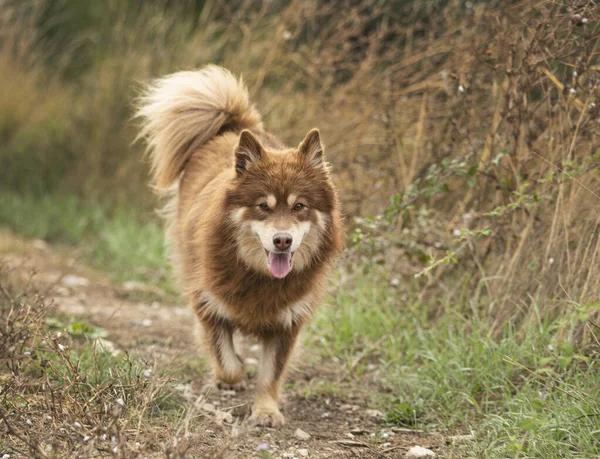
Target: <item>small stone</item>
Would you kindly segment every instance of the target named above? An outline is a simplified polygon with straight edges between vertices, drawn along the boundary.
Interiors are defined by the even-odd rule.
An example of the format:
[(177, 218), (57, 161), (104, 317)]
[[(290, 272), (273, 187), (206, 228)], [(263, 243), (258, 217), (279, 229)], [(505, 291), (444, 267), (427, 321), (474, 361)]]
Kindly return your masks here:
[(65, 286), (70, 287), (85, 287), (90, 285), (90, 281), (87, 279), (79, 276), (73, 275), (66, 275), (62, 280), (62, 282)]
[(266, 451), (270, 449), (269, 445), (266, 443), (259, 443), (256, 448), (259, 451)]
[(345, 436), (351, 439), (354, 439), (355, 437), (355, 435), (351, 433), (346, 433)]
[(378, 410), (370, 409), (368, 410), (366, 410), (366, 414), (371, 417), (384, 417), (384, 413)]
[(387, 442), (385, 443), (384, 444), (383, 442), (382, 447), (387, 448), (391, 446), (391, 443)]
[(152, 375), (152, 370), (150, 369), (146, 369), (144, 372), (144, 377), (146, 378), (150, 378)]
[(330, 417), (330, 413), (329, 412), (325, 412), (321, 414), (321, 418), (326, 418)]
[(236, 395), (236, 391), (234, 390), (221, 390), (221, 395), (226, 396), (234, 396)]
[[(36, 240), (33, 243), (34, 248), (38, 249), (39, 250), (45, 250), (48, 248), (48, 244), (44, 241), (40, 239)], [(9, 457), (11, 456), (5, 455)]]
[(204, 403), (204, 405), (202, 407), (203, 410), (209, 412), (214, 412), (216, 409), (215, 405), (211, 403)]
[(297, 428), (294, 433), (294, 437), (300, 440), (309, 440), (311, 437), (312, 436), (308, 433), (299, 428)]
[(473, 434), (470, 434), (466, 435), (458, 435), (449, 437), (448, 440), (452, 443), (456, 443), (470, 441), (474, 439), (474, 435)]
[(215, 410), (216, 422), (219, 424), (224, 422), (229, 423), (233, 423), (233, 418), (231, 414), (231, 413), (219, 410), (217, 410), (216, 412)]
[(344, 404), (340, 406), (340, 409), (343, 410), (350, 410), (352, 409), (352, 405), (348, 404)]
[(308, 457), (309, 455), (309, 453), (307, 449), (298, 449), (297, 452), (300, 456), (304, 457)]
[(407, 452), (406, 457), (409, 458), (416, 458), (435, 457), (436, 455), (433, 451), (419, 446), (414, 446), (416, 447), (413, 447)]

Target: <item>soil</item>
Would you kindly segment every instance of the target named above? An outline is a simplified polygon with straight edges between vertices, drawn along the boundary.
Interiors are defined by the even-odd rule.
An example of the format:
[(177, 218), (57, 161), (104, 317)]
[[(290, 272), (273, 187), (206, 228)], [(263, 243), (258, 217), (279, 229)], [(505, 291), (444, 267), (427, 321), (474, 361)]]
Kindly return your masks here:
[[(198, 344), (196, 320), (190, 308), (161, 294), (159, 289), (139, 283), (114, 284), (107, 275), (91, 269), (78, 260), (76, 251), (22, 238), (6, 231), (0, 231), (0, 264), (36, 269), (35, 280), (46, 290), (46, 296), (54, 301), (59, 312), (85, 321), (108, 330), (107, 345), (139, 356), (155, 371), (171, 370), (181, 378), (180, 390), (191, 401), (196, 401), (199, 415), (206, 419), (189, 430), (189, 457), (226, 458), (397, 458), (406, 457), (407, 450), (417, 445), (431, 449), (440, 457), (454, 457), (447, 437), (435, 433), (391, 427), (382, 423), (381, 415), (371, 403), (372, 388), (368, 378), (340, 384), (341, 363), (319, 361), (308, 348), (302, 350), (289, 374), (282, 411), (287, 421), (282, 428), (250, 428), (247, 424), (254, 386), (252, 369), (257, 350), (248, 339), (240, 341), (249, 369), (248, 389), (239, 391), (221, 390), (210, 386), (210, 375)], [(322, 383), (328, 380), (338, 389), (329, 392), (311, 390), (316, 382)], [(268, 454), (260, 450), (268, 446)]]

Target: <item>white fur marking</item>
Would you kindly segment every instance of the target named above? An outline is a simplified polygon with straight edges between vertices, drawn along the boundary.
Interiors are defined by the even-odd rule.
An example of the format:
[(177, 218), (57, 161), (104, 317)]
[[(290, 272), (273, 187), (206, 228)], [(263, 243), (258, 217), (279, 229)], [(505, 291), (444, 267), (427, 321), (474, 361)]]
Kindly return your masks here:
[(295, 224), (287, 228), (276, 228), (273, 223), (261, 221), (251, 221), (251, 228), (254, 233), (258, 235), (264, 248), (268, 251), (275, 251), (276, 249), (273, 243), (273, 238), (276, 233), (283, 231), (288, 232), (292, 235), (293, 241), (290, 249), (292, 252), (296, 251), (310, 230), (311, 225), (310, 221), (303, 221)]
[(274, 209), (277, 203), (277, 200), (275, 196), (273, 195), (268, 195), (266, 199), (267, 201), (268, 206), (272, 209)]
[(232, 337), (225, 332), (221, 331), (218, 338), (218, 344), (222, 361), (222, 365), (224, 372), (230, 375), (237, 375), (243, 372), (243, 366), (237, 356), (234, 349)]
[(204, 291), (201, 298), (204, 303), (204, 307), (202, 310), (208, 314), (218, 318), (225, 318), (229, 319), (230, 317), (226, 306), (215, 297), (209, 291)]
[(291, 328), (295, 322), (301, 321), (304, 318), (309, 318), (312, 314), (312, 295), (309, 294), (300, 300), (292, 304), (281, 311), (279, 315), (279, 319), (283, 326), (287, 328)]
[(264, 342), (261, 355), (259, 360), (257, 385), (259, 390), (263, 390), (273, 382), (274, 376), (276, 352), (277, 352), (277, 339), (272, 339), (272, 340)]
[(242, 207), (231, 211), (230, 216), (231, 221), (236, 224), (242, 223), (241, 222), (244, 216), (246, 209), (245, 207)]
[(293, 193), (289, 195), (287, 199), (287, 203), (289, 207), (292, 207), (296, 201), (297, 200), (297, 196)]
[(325, 224), (326, 218), (323, 213), (317, 210), (315, 210), (316, 215), (317, 219), (317, 225), (323, 230), (325, 230)]

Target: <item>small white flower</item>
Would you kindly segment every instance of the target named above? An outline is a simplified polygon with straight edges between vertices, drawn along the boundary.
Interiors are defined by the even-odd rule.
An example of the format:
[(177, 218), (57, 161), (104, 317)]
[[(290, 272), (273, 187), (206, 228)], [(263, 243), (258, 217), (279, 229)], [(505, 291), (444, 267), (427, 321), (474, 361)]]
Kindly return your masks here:
[(459, 229), (455, 229), (453, 230), (453, 234), (456, 238), (457, 237), (461, 236), (461, 231)]
[(117, 443), (117, 439), (116, 436), (113, 435), (111, 438), (111, 443), (115, 444)]
[(464, 93), (465, 91), (465, 89), (463, 85), (459, 85), (458, 87), (458, 91), (461, 93)]
[(587, 24), (588, 22), (588, 18), (582, 18), (581, 22), (584, 24)]
[(60, 338), (62, 336), (62, 332), (57, 332), (56, 336), (58, 337), (56, 338)]
[(396, 278), (395, 278), (390, 281), (390, 282), (392, 286), (399, 286), (400, 284), (400, 280)]
[(118, 446), (115, 446), (113, 449), (113, 453), (116, 454), (118, 453)]
[(135, 445), (135, 447), (139, 449), (141, 445), (139, 442), (136, 442)]
[(434, 247), (436, 248), (440, 248), (442, 246), (441, 242), (437, 241), (434, 243)]
[(65, 351), (67, 347), (59, 343), (58, 346), (58, 347), (61, 351)]
[(26, 419), (26, 424), (30, 426), (32, 425), (32, 421), (30, 419)]
[(385, 432), (384, 431), (381, 435), (382, 438), (387, 438), (389, 437), (389, 433)]
[(571, 88), (569, 91), (569, 93), (573, 95), (577, 93), (576, 92), (575, 88)]
[(547, 348), (549, 352), (553, 352), (554, 350), (553, 346), (550, 343), (547, 347)]
[(31, 354), (31, 352), (29, 351), (25, 351), (23, 355), (26, 356), (30, 356)]
[(83, 442), (87, 442), (92, 438), (91, 436), (87, 436), (87, 435), (83, 437)]
[(102, 440), (106, 440), (107, 439), (107, 435), (105, 434), (104, 433), (101, 437)]
[(125, 405), (124, 399), (120, 398), (116, 400), (117, 405), (124, 407)]
[(151, 377), (153, 373), (151, 369), (146, 369), (144, 372), (144, 377), (149, 378)]
[(82, 425), (78, 422), (76, 422), (72, 425), (77, 429), (83, 428), (82, 427)]
[(548, 261), (550, 263), (548, 264), (553, 264), (555, 260), (553, 259), (555, 258), (550, 257)]

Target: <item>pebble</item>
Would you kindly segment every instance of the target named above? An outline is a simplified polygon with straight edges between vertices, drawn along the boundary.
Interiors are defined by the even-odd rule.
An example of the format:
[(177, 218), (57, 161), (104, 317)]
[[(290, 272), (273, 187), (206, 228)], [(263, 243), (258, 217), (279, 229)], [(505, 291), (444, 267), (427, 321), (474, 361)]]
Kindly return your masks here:
[(294, 437), (300, 440), (307, 440), (311, 438), (311, 435), (308, 433), (299, 428), (298, 427), (294, 433)]
[(418, 446), (414, 446), (407, 452), (406, 457), (409, 458), (419, 458), (434, 457), (437, 455), (431, 450)]
[(449, 437), (448, 440), (452, 443), (462, 442), (466, 441), (470, 441), (474, 439), (474, 435), (470, 434), (466, 435), (458, 435)]
[(216, 409), (215, 405), (211, 403), (204, 403), (203, 407), (201, 408), (205, 411), (210, 412), (214, 412)]
[(371, 417), (383, 417), (384, 415), (384, 413), (378, 410), (370, 409), (368, 410), (366, 410), (366, 414)]
[(223, 422), (229, 423), (233, 423), (233, 418), (231, 414), (231, 413), (219, 410), (215, 412), (216, 418), (216, 422), (219, 424)]
[(62, 283), (68, 287), (85, 287), (90, 285), (90, 281), (87, 279), (79, 276), (73, 275), (67, 275), (62, 279)]
[(304, 457), (308, 457), (309, 455), (309, 453), (307, 449), (298, 449), (297, 452), (300, 456)]

